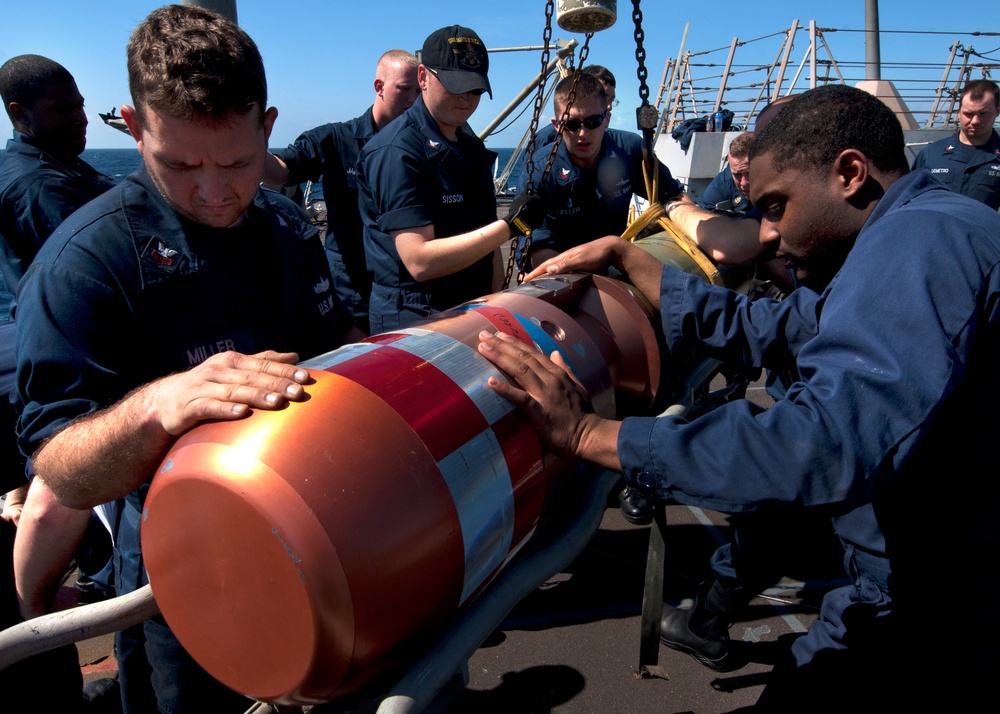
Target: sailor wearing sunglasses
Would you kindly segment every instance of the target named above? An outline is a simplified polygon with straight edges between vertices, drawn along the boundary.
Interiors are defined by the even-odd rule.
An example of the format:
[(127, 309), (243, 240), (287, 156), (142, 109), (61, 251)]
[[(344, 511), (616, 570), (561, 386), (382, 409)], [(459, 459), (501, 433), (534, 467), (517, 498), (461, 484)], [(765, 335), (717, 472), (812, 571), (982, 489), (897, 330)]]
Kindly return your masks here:
[[(562, 119), (574, 81), (573, 74), (559, 82), (555, 90), (555, 118), (551, 121), (557, 130), (562, 126), (562, 142), (548, 175), (541, 179), (552, 146), (545, 146), (535, 152), (533, 179), (536, 192), (546, 203), (546, 216), (541, 226), (533, 231), (529, 257), (532, 267), (572, 247), (608, 235), (619, 235), (625, 230), (632, 193), (648, 198), (642, 172), (642, 141), (638, 134), (608, 128), (610, 116), (608, 97), (604, 85), (594, 76), (582, 72), (576, 90), (576, 96), (567, 117)], [(686, 200), (682, 186), (672, 178), (668, 169), (658, 162), (660, 173), (658, 188), (660, 201)], [(527, 172), (522, 172), (517, 193), (523, 193), (527, 185)]]

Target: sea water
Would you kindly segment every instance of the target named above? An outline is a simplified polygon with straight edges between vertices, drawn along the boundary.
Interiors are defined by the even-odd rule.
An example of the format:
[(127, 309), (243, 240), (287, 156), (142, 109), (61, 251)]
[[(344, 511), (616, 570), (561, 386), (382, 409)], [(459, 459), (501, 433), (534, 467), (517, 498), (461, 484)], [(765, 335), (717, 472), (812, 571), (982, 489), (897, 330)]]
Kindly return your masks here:
[[(129, 149), (87, 149), (81, 154), (81, 158), (98, 170), (119, 182), (138, 167), (141, 157), (135, 148)], [(501, 171), (515, 151), (511, 148), (500, 148), (495, 150), (499, 156), (499, 165)], [(520, 170), (519, 166), (512, 171), (509, 184), (512, 186), (516, 186)]]
[(81, 154), (81, 158), (99, 171), (119, 182), (138, 167), (141, 157), (136, 148), (128, 149), (87, 149)]

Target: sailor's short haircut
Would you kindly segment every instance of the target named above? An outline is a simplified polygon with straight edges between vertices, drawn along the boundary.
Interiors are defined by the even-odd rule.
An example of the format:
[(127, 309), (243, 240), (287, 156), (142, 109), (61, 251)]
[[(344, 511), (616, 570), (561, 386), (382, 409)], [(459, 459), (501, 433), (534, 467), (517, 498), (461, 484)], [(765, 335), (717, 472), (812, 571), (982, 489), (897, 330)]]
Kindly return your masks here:
[(972, 100), (977, 102), (982, 100), (986, 94), (991, 94), (993, 98), (995, 107), (1000, 108), (1000, 88), (994, 81), (983, 79), (969, 81), (965, 84), (961, 92), (960, 99), (960, 103), (967, 96)]
[(0, 93), (7, 113), (13, 123), (9, 106), (12, 102), (30, 107), (46, 95), (48, 87), (52, 85), (75, 81), (70, 72), (60, 64), (48, 58), (38, 55), (27, 54), (12, 57), (0, 67)]
[(742, 132), (733, 139), (728, 148), (728, 155), (733, 158), (738, 159), (746, 159), (749, 155), (750, 148), (754, 136), (754, 132)]
[(586, 99), (597, 98), (604, 107), (608, 104), (607, 97), (604, 87), (599, 79), (582, 71), (571, 74), (561, 80), (556, 86), (554, 93), (554, 107), (557, 118), (561, 117), (570, 93), (577, 75), (579, 75), (579, 81), (576, 88), (575, 103)]
[(799, 169), (816, 170), (830, 166), (843, 151), (853, 149), (862, 152), (879, 171), (907, 173), (908, 169), (902, 128), (893, 111), (879, 99), (865, 91), (844, 85), (836, 84), (813, 89), (795, 97), (755, 136), (750, 149), (750, 159), (769, 154), (776, 170)]
[(267, 101), (266, 79), (262, 58), (253, 40), (233, 22), (214, 12), (195, 6), (170, 5), (153, 11), (133, 32), (127, 49), (129, 84), (133, 102), (141, 119), (145, 106), (175, 118), (223, 123), (233, 114), (247, 114), (256, 106), (262, 123)]
[(417, 68), (420, 63), (416, 55), (406, 50), (400, 49), (390, 49), (382, 54), (377, 63), (376, 74), (379, 75), (384, 67), (390, 64), (398, 63), (410, 68)]
[(606, 86), (616, 87), (616, 80), (612, 72), (603, 66), (594, 64), (595, 65), (585, 65), (581, 71), (595, 77)]

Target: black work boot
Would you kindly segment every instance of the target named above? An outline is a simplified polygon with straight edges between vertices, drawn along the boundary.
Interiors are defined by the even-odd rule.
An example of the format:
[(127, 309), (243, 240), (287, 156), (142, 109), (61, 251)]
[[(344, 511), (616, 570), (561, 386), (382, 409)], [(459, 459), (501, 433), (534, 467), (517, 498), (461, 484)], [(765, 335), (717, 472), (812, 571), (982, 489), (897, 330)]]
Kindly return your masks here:
[(626, 486), (619, 494), (618, 499), (623, 517), (632, 524), (641, 526), (651, 524), (653, 515), (652, 506), (647, 497), (630, 486)]
[(747, 663), (743, 658), (733, 654), (727, 628), (732, 623), (733, 596), (729, 590), (716, 581), (710, 588), (703, 584), (700, 588), (693, 608), (682, 610), (664, 603), (661, 624), (660, 640), (666, 646), (690, 655), (706, 667), (723, 672), (735, 670)]

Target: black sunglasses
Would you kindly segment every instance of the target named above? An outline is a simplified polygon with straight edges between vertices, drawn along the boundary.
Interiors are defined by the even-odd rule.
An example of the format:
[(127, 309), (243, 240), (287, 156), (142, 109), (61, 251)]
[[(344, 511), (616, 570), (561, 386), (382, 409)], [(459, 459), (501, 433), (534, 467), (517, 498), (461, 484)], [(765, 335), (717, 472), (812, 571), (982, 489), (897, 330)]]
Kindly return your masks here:
[(564, 128), (570, 132), (574, 133), (578, 131), (582, 126), (589, 130), (593, 130), (602, 125), (606, 117), (607, 111), (599, 115), (594, 115), (581, 119), (577, 118), (565, 120), (563, 123)]

